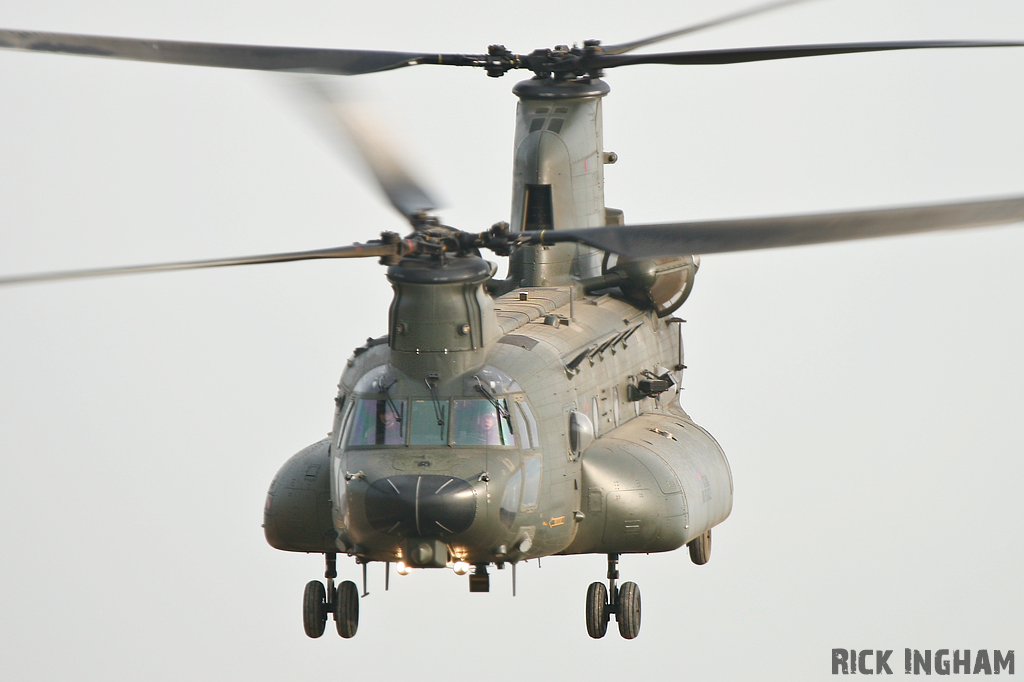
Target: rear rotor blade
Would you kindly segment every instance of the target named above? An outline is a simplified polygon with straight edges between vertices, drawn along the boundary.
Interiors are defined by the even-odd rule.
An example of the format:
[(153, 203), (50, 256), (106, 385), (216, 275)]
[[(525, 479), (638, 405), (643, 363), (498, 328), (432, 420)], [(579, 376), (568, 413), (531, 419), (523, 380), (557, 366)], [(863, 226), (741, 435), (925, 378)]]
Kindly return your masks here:
[(580, 242), (607, 251), (630, 257), (646, 258), (670, 255), (710, 254), (843, 241), (942, 230), (979, 227), (1024, 221), (1024, 196), (950, 204), (805, 215), (607, 227), (522, 233), (520, 241), (543, 244), (564, 241)]
[(0, 29), (0, 48), (162, 63), (270, 71), (300, 70), (311, 73), (342, 75), (355, 75), (389, 70), (428, 62), (460, 65), (460, 55), (446, 55), (367, 50), (283, 47), (141, 39), (7, 30)]
[(0, 277), (0, 286), (116, 275), (135, 274), (244, 265), (324, 259), (379, 257), (402, 255), (412, 250), (412, 244), (405, 240), (386, 243), (374, 242), (325, 249), (231, 258), (176, 262), (170, 263), (102, 268)]
[(587, 68), (600, 69), (639, 64), (700, 65), (731, 64), (808, 57), (886, 51), (923, 49), (1006, 47), (1024, 46), (1024, 42), (1016, 41), (893, 41), (889, 42), (867, 42), (803, 45), (752, 47), (637, 55), (595, 55), (586, 59)]
[(604, 55), (619, 55), (648, 45), (713, 27), (719, 26), (748, 17), (808, 1), (809, 0), (784, 0), (761, 5), (676, 30), (634, 41), (613, 45), (602, 46), (601, 51)]

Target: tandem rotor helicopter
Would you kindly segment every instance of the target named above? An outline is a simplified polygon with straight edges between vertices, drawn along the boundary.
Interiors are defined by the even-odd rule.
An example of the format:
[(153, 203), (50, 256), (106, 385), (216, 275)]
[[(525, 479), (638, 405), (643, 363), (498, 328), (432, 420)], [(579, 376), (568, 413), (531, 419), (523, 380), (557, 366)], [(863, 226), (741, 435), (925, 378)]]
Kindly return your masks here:
[[(732, 503), (732, 476), (722, 449), (677, 404), (685, 358), (676, 313), (691, 291), (701, 255), (1024, 221), (1024, 197), (894, 209), (721, 221), (629, 225), (620, 211), (605, 206), (603, 167), (617, 159), (603, 147), (601, 110), (607, 69), (636, 64), (721, 64), (888, 50), (1017, 47), (1019, 42), (905, 42), (769, 47), (633, 55), (637, 48), (794, 3), (790, 0), (630, 43), (607, 45), (594, 41), (519, 54), (497, 45), (478, 55), (258, 47), (0, 31), (2, 48), (184, 64), (330, 75), (357, 75), (423, 64), (478, 67), (494, 78), (518, 69), (534, 74), (512, 88), (518, 99), (511, 217), (485, 231), (467, 232), (443, 224), (429, 195), (403, 170), (386, 146), (361, 132), (317, 80), (309, 90), (348, 126), (386, 196), (412, 227), (408, 235), (386, 232), (377, 239), (339, 248), (228, 259), (2, 278), (4, 284), (117, 274), (315, 259), (369, 257), (381, 259), (394, 292), (387, 332), (355, 351), (341, 378), (331, 434), (288, 460), (269, 487), (264, 524), (267, 541), (280, 550), (324, 554), (326, 583), (309, 582), (302, 601), (305, 632), (319, 638), (332, 618), (341, 637), (353, 637), (358, 626), (359, 588), (351, 580), (335, 585), (337, 554), (349, 555), (365, 569), (369, 563), (396, 564), (398, 571), (451, 567), (477, 592), (489, 590), (489, 569), (552, 555), (590, 553), (608, 556), (608, 583), (592, 582), (586, 594), (586, 628), (591, 637), (603, 637), (613, 616), (622, 637), (635, 638), (640, 628), (640, 593), (636, 583), (618, 583), (620, 554), (668, 551), (687, 545), (692, 562), (703, 565), (710, 556), (712, 528), (728, 517)], [(510, 258), (508, 278), (499, 281), (482, 248)]]

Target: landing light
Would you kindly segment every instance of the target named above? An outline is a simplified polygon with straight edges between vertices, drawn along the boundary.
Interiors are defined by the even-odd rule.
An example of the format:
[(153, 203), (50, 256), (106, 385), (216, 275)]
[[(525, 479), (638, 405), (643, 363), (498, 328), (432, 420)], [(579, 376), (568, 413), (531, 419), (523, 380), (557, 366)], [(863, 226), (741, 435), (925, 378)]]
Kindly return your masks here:
[(404, 562), (400, 561), (396, 565), (396, 570), (399, 575), (406, 575), (410, 573), (411, 570)]
[(470, 568), (470, 564), (466, 562), (462, 561), (458, 561), (453, 564), (453, 569), (456, 575), (464, 575), (469, 572)]

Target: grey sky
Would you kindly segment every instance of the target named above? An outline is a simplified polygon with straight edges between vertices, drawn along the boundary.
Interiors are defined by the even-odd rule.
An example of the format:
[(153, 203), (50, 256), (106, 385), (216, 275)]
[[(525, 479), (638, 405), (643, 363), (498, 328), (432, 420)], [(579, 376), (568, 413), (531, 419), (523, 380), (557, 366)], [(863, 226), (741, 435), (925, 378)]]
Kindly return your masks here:
[[(0, 291), (0, 572), (0, 677), (14, 680), (311, 679), (316, 676), (522, 679), (612, 679), (643, 671), (660, 679), (826, 679), (831, 648), (1023, 649), (1019, 483), (1024, 477), (1019, 428), (1024, 400), (1024, 228), (1014, 228), (705, 258), (683, 316), (687, 358), (683, 406), (725, 447), (737, 483), (733, 515), (716, 530), (711, 562), (695, 568), (685, 552), (623, 558), (622, 578), (639, 582), (646, 607), (639, 639), (590, 641), (582, 619), (586, 584), (605, 575), (602, 557), (551, 558), (519, 570), (519, 597), (511, 598), (508, 572), (492, 574), (492, 593), (474, 596), (450, 570), (393, 577), (388, 594), (375, 565), (357, 639), (306, 639), (299, 616), (302, 585), (323, 573), (319, 557), (279, 553), (265, 544), (260, 527), (265, 490), (283, 460), (330, 429), (336, 380), (352, 348), (384, 331), (390, 291), (379, 267), (369, 262), (307, 263), (21, 287)], [(343, 244), (403, 228), (371, 184), (337, 157), (266, 78), (246, 73), (9, 52), (0, 58), (0, 273), (259, 253)], [(727, 67), (638, 67), (609, 70), (605, 146), (621, 159), (607, 170), (607, 201), (634, 222), (797, 212), (987, 197), (1024, 192), (1024, 48), (847, 56)], [(682, 2), (361, 3), (325, 2), (0, 0), (0, 25), (11, 28), (266, 44), (478, 52), (496, 42), (518, 51), (594, 37), (620, 43), (714, 15), (712, 3)], [(357, 80), (382, 102), (411, 159), (446, 205), (439, 213), (449, 224), (476, 231), (508, 216), (515, 75), (495, 81), (476, 71), (422, 67)], [(667, 49), (886, 39), (1024, 39), (1024, 6), (1013, 0), (825, 0), (669, 43)], [(356, 566), (344, 560), (341, 576), (356, 579)], [(722, 12), (746, 5), (714, 2)]]

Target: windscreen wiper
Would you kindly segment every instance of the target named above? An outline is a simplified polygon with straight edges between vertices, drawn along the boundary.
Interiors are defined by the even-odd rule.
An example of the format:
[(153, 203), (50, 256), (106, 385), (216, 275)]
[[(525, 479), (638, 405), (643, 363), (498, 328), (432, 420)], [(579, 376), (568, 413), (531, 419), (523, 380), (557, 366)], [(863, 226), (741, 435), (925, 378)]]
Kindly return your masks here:
[(501, 419), (506, 419), (510, 416), (507, 410), (490, 391), (483, 383), (479, 376), (473, 376), (477, 381), (475, 389), (485, 397), (497, 411)]
[(396, 405), (389, 392), (391, 388), (397, 383), (397, 379), (393, 379), (390, 383), (385, 384), (383, 380), (378, 380), (378, 385), (380, 389), (381, 393), (383, 393), (388, 407), (392, 412), (397, 422), (401, 423), (403, 419), (401, 410)]

